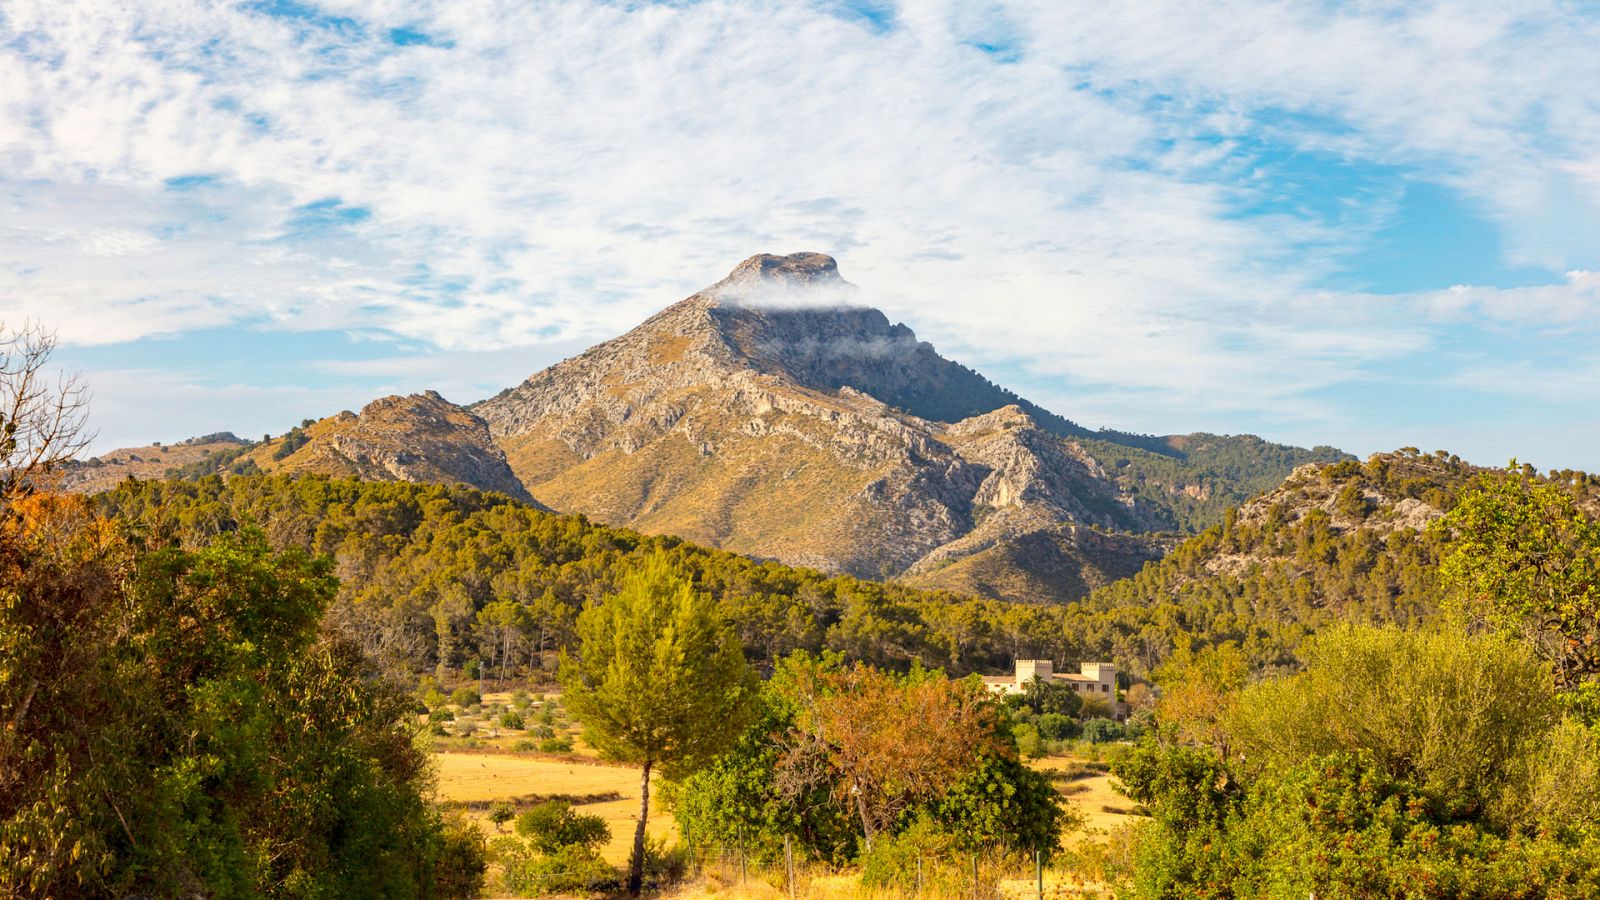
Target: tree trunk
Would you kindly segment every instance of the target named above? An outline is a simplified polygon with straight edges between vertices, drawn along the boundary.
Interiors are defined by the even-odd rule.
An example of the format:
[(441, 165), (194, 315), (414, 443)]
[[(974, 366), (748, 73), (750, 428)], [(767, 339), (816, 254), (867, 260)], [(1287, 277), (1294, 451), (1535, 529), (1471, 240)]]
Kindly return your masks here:
[(642, 768), (641, 791), (641, 803), (631, 859), (628, 889), (630, 895), (637, 897), (641, 894), (650, 788), (651, 762), (647, 760)]
[(871, 850), (875, 835), (875, 830), (868, 813), (864, 795), (858, 784), (853, 786), (853, 792), (855, 796), (857, 810), (863, 826), (863, 835), (866, 848)]

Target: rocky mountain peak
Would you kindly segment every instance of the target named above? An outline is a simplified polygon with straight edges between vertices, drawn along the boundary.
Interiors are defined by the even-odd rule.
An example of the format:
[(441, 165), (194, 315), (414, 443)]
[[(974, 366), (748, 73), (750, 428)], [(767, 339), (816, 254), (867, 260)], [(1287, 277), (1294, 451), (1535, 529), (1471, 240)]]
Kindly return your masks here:
[(813, 252), (799, 252), (786, 255), (760, 253), (743, 260), (721, 281), (712, 287), (711, 292), (721, 292), (736, 288), (747, 288), (757, 286), (776, 286), (789, 288), (808, 286), (842, 285), (847, 284), (839, 274), (836, 259), (825, 254)]

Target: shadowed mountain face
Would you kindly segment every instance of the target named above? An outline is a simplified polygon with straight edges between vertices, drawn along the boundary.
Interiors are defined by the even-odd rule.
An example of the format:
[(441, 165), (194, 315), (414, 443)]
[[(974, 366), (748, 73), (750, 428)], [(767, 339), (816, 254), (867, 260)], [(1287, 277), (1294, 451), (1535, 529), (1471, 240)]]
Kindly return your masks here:
[(872, 577), (899, 576), (926, 586), (1020, 599), (1065, 600), (1137, 569), (1164, 545), (1141, 534), (1178, 530), (1210, 507), (1274, 484), (1298, 464), (1338, 454), (1272, 446), (1253, 438), (1190, 437), (1218, 462), (1192, 467), (1173, 439), (1094, 434), (1020, 398), (938, 354), (908, 328), (861, 304), (831, 258), (820, 254), (750, 257), (720, 282), (668, 308), (632, 331), (530, 377), (527, 381), (476, 407), (528, 491), (549, 506), (648, 531), (670, 533), (752, 555)]

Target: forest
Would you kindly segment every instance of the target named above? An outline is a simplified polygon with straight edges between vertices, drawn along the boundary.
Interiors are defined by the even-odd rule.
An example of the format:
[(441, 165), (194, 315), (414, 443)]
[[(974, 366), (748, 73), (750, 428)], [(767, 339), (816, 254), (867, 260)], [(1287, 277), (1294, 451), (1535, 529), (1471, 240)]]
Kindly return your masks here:
[[(167, 540), (193, 547), (248, 525), (262, 529), (271, 545), (331, 557), (341, 586), (331, 612), (370, 654), (393, 672), (446, 674), (477, 658), (498, 675), (552, 670), (556, 653), (571, 642), (577, 613), (614, 589), (618, 575), (643, 556), (664, 551), (691, 572), (697, 586), (714, 597), (752, 660), (765, 668), (794, 650), (840, 652), (847, 658), (902, 671), (914, 663), (960, 673), (1007, 670), (1014, 658), (1113, 659), (1133, 677), (1147, 678), (1177, 646), (1196, 647), (1230, 640), (1242, 646), (1256, 666), (1288, 665), (1303, 638), (1331, 621), (1416, 622), (1433, 613), (1442, 597), (1435, 573), (1444, 536), (1432, 529), (1335, 528), (1331, 516), (1281, 501), (1260, 520), (1241, 520), (1235, 512), (1129, 580), (1113, 583), (1074, 605), (1046, 605), (974, 599), (780, 565), (541, 511), (501, 495), (460, 487), (279, 476), (210, 476), (193, 481), (127, 482), (95, 499), (101, 511)], [(1401, 454), (1326, 466), (1319, 477), (1323, 491), (1417, 500), (1445, 509), (1477, 470), (1458, 462)], [(1361, 518), (1376, 523), (1392, 512), (1388, 505), (1362, 499)], [(1221, 554), (1250, 561), (1237, 571), (1212, 571), (1207, 565)]]

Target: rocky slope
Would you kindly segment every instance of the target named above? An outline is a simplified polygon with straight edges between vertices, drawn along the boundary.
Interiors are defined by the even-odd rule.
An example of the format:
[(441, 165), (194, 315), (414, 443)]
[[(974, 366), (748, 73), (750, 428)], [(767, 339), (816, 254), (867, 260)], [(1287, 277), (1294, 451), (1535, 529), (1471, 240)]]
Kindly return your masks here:
[(129, 476), (143, 480), (252, 472), (313, 473), (370, 480), (463, 484), (504, 493), (528, 502), (533, 500), (507, 464), (504, 454), (494, 443), (482, 418), (430, 391), (418, 395), (386, 397), (369, 403), (358, 413), (347, 411), (319, 420), (306, 420), (282, 436), (249, 443), (227, 433), (198, 438), (175, 445), (117, 450), (68, 468), (62, 487), (83, 492), (106, 490)]
[[(1116, 433), (1091, 433), (996, 386), (969, 369), (941, 357), (909, 329), (862, 305), (826, 255), (760, 256), (747, 259), (722, 281), (664, 310), (634, 330), (536, 374), (476, 407), (529, 492), (554, 509), (580, 511), (609, 524), (670, 534), (748, 554), (871, 577), (904, 577), (918, 584), (1015, 599), (1069, 600), (1160, 555), (1161, 542), (1138, 536), (1176, 529), (1211, 493), (1247, 490), (1220, 467), (1191, 468), (1173, 439), (1145, 438), (1119, 444)], [(1337, 452), (1294, 450), (1258, 441), (1196, 436), (1265, 462), (1250, 473), (1275, 484), (1295, 464)]]
[(300, 427), (252, 449), (246, 457), (264, 472), (304, 473), (309, 472), (382, 481), (457, 483), (500, 492), (525, 500), (532, 499), (507, 463), (504, 453), (493, 443), (484, 420), (430, 390), (421, 394), (385, 397), (369, 403), (358, 413), (346, 411)]
[(60, 486), (65, 490), (86, 493), (93, 493), (113, 488), (119, 482), (130, 477), (142, 480), (161, 479), (170, 472), (206, 466), (207, 461), (214, 461), (212, 469), (221, 468), (224, 460), (230, 461), (251, 444), (230, 433), (224, 432), (190, 439), (174, 444), (156, 444), (140, 447), (117, 449), (87, 460), (71, 463), (63, 470)]

